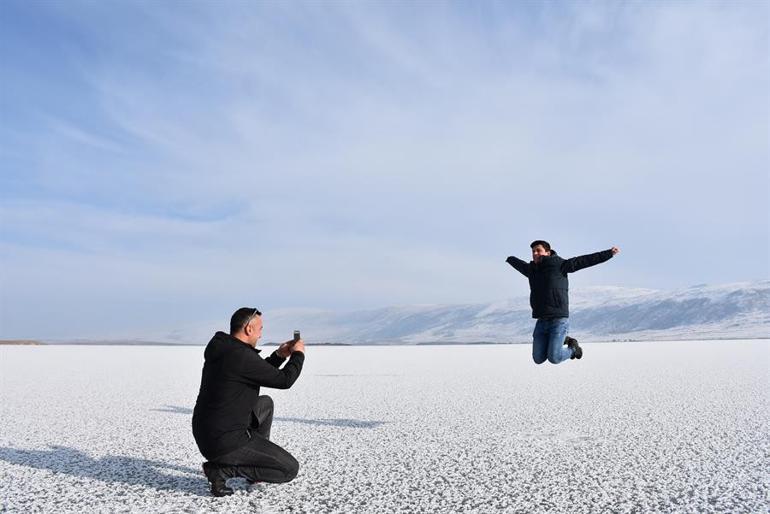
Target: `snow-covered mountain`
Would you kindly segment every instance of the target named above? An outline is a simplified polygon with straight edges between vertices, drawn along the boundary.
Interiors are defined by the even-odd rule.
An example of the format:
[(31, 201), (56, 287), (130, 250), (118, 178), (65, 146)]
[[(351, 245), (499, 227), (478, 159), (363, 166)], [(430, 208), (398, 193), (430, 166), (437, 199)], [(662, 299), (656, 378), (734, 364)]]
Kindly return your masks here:
[[(576, 288), (570, 292), (570, 315), (571, 333), (579, 339), (589, 341), (736, 338), (770, 338), (770, 280), (713, 286), (703, 285), (671, 291), (609, 287)], [(266, 316), (264, 342), (286, 340), (294, 328), (301, 328), (306, 339), (314, 343), (383, 344), (392, 343), (529, 342), (534, 325), (527, 296), (495, 303), (479, 304), (402, 306), (348, 312), (296, 309), (273, 311)]]
[[(613, 287), (583, 287), (570, 290), (570, 334), (583, 341), (770, 338), (770, 280), (709, 286), (701, 285), (670, 291)], [(272, 309), (264, 315), (265, 327), (261, 344), (276, 343), (290, 339), (294, 329), (300, 329), (307, 343), (372, 344), (468, 343), (480, 342), (509, 343), (530, 343), (535, 321), (531, 317), (528, 297), (519, 297), (493, 303), (395, 306), (376, 309), (343, 312), (314, 309)], [(206, 344), (216, 330), (227, 330), (227, 319), (205, 320), (170, 332), (160, 329), (119, 337), (58, 340), (44, 341), (48, 343), (109, 344)]]

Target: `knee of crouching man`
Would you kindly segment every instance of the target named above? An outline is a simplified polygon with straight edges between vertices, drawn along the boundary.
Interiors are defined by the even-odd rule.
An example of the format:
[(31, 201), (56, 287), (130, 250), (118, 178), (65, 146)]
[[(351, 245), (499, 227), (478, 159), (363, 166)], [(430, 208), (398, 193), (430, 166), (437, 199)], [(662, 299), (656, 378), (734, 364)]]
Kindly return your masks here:
[(299, 467), (299, 463), (298, 463), (295, 458), (292, 463), (290, 465), (286, 472), (287, 480), (286, 479), (287, 482), (293, 480), (298, 475)]
[(260, 395), (258, 399), (258, 403), (264, 408), (271, 410), (269, 411), (273, 411), (274, 407), (274, 403), (271, 397), (267, 395)]

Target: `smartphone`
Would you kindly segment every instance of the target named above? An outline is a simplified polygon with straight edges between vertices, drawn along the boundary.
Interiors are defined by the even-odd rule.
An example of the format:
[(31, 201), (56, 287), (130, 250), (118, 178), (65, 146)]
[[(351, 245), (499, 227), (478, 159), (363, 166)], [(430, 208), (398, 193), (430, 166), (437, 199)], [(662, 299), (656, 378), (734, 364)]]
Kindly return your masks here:
[(300, 332), (299, 330), (295, 330), (293, 336), (293, 340), (295, 343), (301, 339)]

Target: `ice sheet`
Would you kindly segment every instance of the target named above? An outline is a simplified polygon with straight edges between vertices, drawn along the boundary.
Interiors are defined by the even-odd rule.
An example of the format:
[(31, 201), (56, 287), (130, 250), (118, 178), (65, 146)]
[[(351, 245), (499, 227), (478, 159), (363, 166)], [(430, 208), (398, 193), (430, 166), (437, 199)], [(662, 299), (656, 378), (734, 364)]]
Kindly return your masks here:
[(189, 424), (199, 384), (203, 347), (101, 347), (53, 346), (0, 348), (0, 509), (12, 512), (491, 512), (605, 512), (609, 511), (764, 512), (768, 510), (770, 341), (740, 341), (586, 344), (583, 360), (535, 366), (528, 346), (309, 347), (305, 370), (290, 391), (262, 390), (274, 398), (276, 407), (272, 438), (299, 459), (300, 474), (291, 484), (247, 486), (244, 480), (230, 481), (237, 494), (227, 498), (210, 498)]

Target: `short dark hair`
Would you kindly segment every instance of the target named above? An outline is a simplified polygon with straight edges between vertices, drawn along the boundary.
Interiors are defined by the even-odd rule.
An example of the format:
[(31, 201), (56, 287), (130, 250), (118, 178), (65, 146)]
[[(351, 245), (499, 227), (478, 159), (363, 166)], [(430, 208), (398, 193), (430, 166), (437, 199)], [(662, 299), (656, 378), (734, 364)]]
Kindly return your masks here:
[(256, 308), (250, 307), (242, 307), (235, 311), (231, 317), (230, 324), (230, 334), (234, 334), (244, 328), (248, 321), (255, 316), (261, 316), (262, 313)]
[(550, 244), (546, 241), (542, 240), (534, 240), (530, 245), (531, 248), (534, 249), (534, 247), (539, 245), (543, 247), (546, 251), (551, 252), (551, 248)]

